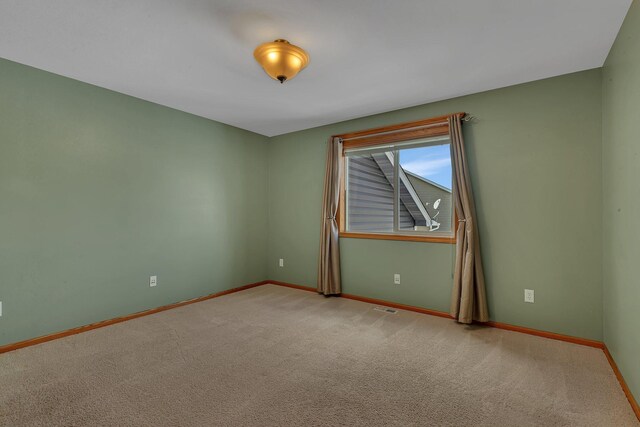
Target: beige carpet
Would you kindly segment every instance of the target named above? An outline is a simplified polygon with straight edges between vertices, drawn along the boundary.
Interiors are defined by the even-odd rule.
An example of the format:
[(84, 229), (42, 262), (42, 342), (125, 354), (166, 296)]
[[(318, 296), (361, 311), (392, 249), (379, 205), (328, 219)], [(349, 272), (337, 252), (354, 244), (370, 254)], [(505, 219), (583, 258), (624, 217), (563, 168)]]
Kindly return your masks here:
[(13, 352), (0, 355), (0, 424), (10, 426), (34, 425), (203, 426), (337, 425), (548, 426), (629, 426), (638, 424), (601, 350), (490, 328), (468, 329), (449, 320), (403, 311), (393, 315), (374, 310), (372, 305), (338, 298), (327, 298), (308, 292), (267, 285)]

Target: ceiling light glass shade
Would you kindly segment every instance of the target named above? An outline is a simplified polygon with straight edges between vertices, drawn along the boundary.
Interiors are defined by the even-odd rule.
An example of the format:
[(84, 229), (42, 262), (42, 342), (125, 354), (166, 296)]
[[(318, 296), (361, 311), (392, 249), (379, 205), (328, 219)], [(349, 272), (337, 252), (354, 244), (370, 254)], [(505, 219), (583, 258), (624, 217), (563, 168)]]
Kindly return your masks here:
[(287, 40), (279, 39), (272, 42), (264, 43), (256, 48), (254, 52), (254, 56), (256, 60), (263, 68), (268, 75), (274, 79), (278, 80), (282, 83), (295, 77), (300, 71), (306, 67), (309, 61), (309, 56), (304, 50), (297, 46), (290, 44)]

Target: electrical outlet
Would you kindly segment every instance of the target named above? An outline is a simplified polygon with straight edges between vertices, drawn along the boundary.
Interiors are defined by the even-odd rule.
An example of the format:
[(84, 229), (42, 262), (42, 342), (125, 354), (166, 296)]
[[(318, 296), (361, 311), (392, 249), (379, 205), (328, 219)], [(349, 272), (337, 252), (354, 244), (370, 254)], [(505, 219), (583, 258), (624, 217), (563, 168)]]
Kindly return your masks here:
[(400, 274), (394, 274), (394, 284), (399, 285), (401, 283)]
[(284, 265), (284, 259), (279, 259), (279, 267), (283, 267)]
[(155, 287), (157, 284), (157, 276), (150, 276), (149, 282), (149, 286), (151, 287)]
[(528, 303), (534, 303), (534, 290), (525, 289), (524, 292), (524, 301)]
[(2, 301), (0, 301), (0, 317), (2, 317)]

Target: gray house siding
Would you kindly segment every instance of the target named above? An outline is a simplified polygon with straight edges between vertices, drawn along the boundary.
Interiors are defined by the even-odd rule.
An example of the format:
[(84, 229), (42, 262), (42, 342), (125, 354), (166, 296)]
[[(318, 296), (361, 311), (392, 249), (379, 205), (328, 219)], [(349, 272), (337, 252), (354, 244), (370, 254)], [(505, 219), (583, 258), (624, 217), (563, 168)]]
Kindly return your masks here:
[[(349, 188), (347, 196), (348, 215), (347, 220), (347, 227), (349, 231), (370, 231), (393, 232), (393, 199), (394, 193), (392, 185), (373, 158), (369, 156), (355, 156), (349, 158), (348, 174)], [(400, 208), (400, 224), (402, 228), (414, 226), (415, 221), (402, 202)]]
[[(427, 220), (420, 210), (416, 202), (411, 195), (406, 185), (402, 182), (400, 182), (400, 192), (399, 196), (402, 203), (413, 219), (413, 223), (400, 224), (400, 229), (412, 228), (415, 226), (423, 226), (427, 225)], [(389, 182), (394, 182), (394, 173), (393, 156), (391, 153), (388, 157), (387, 153), (379, 153), (371, 155)]]

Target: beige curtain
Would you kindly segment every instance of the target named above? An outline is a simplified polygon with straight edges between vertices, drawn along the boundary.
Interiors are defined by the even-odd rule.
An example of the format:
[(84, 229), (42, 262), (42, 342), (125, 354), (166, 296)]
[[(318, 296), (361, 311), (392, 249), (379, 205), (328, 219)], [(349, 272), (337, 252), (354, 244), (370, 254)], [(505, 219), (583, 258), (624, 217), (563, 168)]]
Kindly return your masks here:
[(453, 155), (453, 167), (454, 175), (453, 186), (456, 211), (459, 221), (456, 234), (456, 256), (451, 308), (450, 314), (459, 322), (468, 324), (474, 321), (485, 322), (489, 320), (483, 271), (475, 207), (462, 134), (461, 115), (457, 114), (449, 117), (448, 121), (449, 125)]
[(322, 221), (318, 270), (318, 277), (317, 288), (318, 292), (326, 295), (341, 294), (341, 287), (340, 257), (339, 248), (339, 230), (336, 218), (338, 208), (340, 187), (343, 171), (341, 157), (343, 144), (341, 138), (330, 138), (328, 142), (322, 209)]

